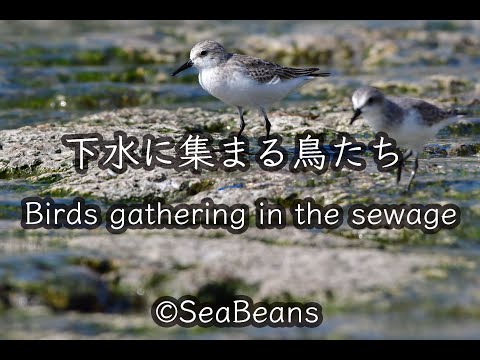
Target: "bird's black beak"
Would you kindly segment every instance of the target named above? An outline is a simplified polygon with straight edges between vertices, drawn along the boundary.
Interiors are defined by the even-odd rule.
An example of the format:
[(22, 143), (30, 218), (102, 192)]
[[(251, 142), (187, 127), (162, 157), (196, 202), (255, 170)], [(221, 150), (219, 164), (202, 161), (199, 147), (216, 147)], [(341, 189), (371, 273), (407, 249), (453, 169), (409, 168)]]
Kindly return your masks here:
[(353, 116), (350, 121), (350, 125), (354, 124), (353, 123), (362, 113), (361, 109), (356, 109)]
[(181, 66), (175, 71), (172, 74), (172, 76), (174, 76), (179, 73), (193, 66), (193, 62), (190, 60), (189, 59), (186, 63)]

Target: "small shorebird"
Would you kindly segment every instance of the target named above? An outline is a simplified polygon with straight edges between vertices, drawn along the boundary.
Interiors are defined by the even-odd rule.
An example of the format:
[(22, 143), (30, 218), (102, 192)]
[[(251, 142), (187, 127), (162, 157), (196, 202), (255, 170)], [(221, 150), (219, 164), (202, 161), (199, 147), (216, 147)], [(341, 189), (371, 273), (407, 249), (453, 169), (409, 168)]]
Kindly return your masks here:
[(237, 136), (242, 135), (245, 125), (243, 113), (245, 107), (257, 108), (265, 119), (267, 138), (269, 138), (271, 125), (266, 113), (266, 109), (269, 105), (282, 99), (295, 90), (316, 78), (329, 76), (331, 74), (324, 72), (319, 72), (319, 68), (302, 68), (302, 69), (286, 67), (250, 56), (228, 53), (222, 45), (215, 41), (208, 40), (197, 43), (191, 50), (189, 60), (172, 73), (172, 77), (193, 65), (199, 70), (199, 84), (210, 94), (227, 104), (237, 107), (240, 118), (240, 129)]
[(352, 96), (354, 114), (350, 121), (350, 126), (362, 114), (371, 128), (376, 132), (384, 131), (391, 137), (396, 140), (397, 144), (408, 148), (403, 157), (402, 162), (398, 168), (397, 179), (397, 184), (401, 178), (402, 168), (406, 160), (413, 155), (415, 158), (415, 164), (407, 188), (409, 191), (418, 167), (418, 157), (424, 146), (427, 141), (435, 137), (436, 133), (443, 127), (447, 125), (458, 114), (456, 110), (446, 111), (420, 99), (405, 97), (386, 97), (381, 91), (376, 88), (367, 86), (357, 89)]

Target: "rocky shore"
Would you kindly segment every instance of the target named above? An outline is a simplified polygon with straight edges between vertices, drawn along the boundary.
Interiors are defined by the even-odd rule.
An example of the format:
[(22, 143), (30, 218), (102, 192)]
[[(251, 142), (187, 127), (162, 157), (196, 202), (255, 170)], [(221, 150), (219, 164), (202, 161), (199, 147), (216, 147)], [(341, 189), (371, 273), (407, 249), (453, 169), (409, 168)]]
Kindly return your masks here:
[[(244, 173), (207, 172), (201, 175), (164, 169), (150, 171), (129, 169), (123, 174), (118, 175), (102, 170), (93, 161), (86, 175), (79, 175), (73, 168), (74, 152), (61, 144), (61, 135), (97, 132), (110, 139), (117, 129), (139, 138), (148, 133), (180, 139), (184, 131), (196, 128), (211, 132), (215, 139), (225, 138), (236, 126), (235, 114), (225, 111), (207, 111), (196, 108), (180, 108), (174, 111), (131, 108), (88, 116), (64, 125), (49, 124), (1, 131), (0, 172), (4, 180), (33, 183), (37, 195), (69, 200), (78, 195), (100, 204), (141, 202), (146, 199), (163, 198), (170, 204), (196, 203), (208, 196), (217, 203), (245, 203), (253, 210), (256, 198), (265, 197), (271, 202), (287, 207), (297, 198), (312, 197), (322, 204), (337, 203), (344, 207), (356, 203), (453, 202), (462, 207), (462, 225), (454, 230), (427, 235), (415, 230), (352, 230), (345, 225), (336, 230), (326, 231), (299, 230), (290, 225), (282, 230), (260, 230), (252, 226), (242, 235), (231, 235), (225, 230), (130, 230), (122, 235), (111, 235), (103, 227), (96, 230), (21, 230), (18, 222), (4, 221), (1, 248), (3, 253), (21, 249), (21, 255), (0, 260), (2, 311), (10, 313), (15, 309), (33, 316), (30, 307), (60, 311), (69, 310), (92, 313), (92, 320), (98, 313), (127, 314), (146, 327), (145, 336), (155, 336), (154, 324), (140, 316), (159, 295), (193, 294), (205, 299), (242, 292), (257, 300), (308, 300), (320, 302), (330, 312), (385, 306), (394, 308), (399, 298), (406, 302), (408, 291), (425, 292), (436, 279), (448, 279), (451, 272), (475, 272), (478, 264), (467, 256), (431, 250), (438, 246), (456, 246), (464, 241), (478, 241), (478, 206), (479, 190), (466, 192), (455, 182), (478, 177), (478, 143), (453, 143), (443, 146), (429, 144), (426, 150), (435, 155), (422, 158), (418, 178), (411, 194), (395, 184), (393, 173), (378, 173), (371, 157), (364, 172), (328, 172), (320, 176), (307, 173), (294, 174), (285, 169), (275, 172), (264, 172), (253, 160), (251, 169)], [(286, 148), (293, 150), (295, 133), (310, 129), (334, 137), (338, 129), (344, 129), (351, 110), (329, 111), (315, 102), (310, 108), (285, 108), (272, 113), (273, 132), (283, 135)], [(246, 135), (262, 133), (263, 125), (259, 117), (249, 113)], [(478, 122), (465, 120), (451, 127), (450, 131), (478, 130)], [(367, 142), (373, 136), (362, 121), (351, 132)], [(471, 305), (471, 311), (476, 312), (478, 297)], [(430, 309), (428, 304), (421, 305), (427, 313)], [(10, 236), (21, 232), (21, 239)]]
[[(424, 21), (342, 21), (249, 21), (196, 21), (38, 22), (32, 21), (0, 22), (5, 40), (0, 49), (0, 338), (75, 338), (135, 339), (144, 338), (441, 338), (456, 337), (479, 338), (480, 300), (480, 180), (480, 132), (479, 21)], [(352, 114), (351, 95), (356, 88), (366, 84), (380, 87), (386, 94), (420, 97), (444, 108), (456, 108), (468, 115), (427, 143), (411, 193), (405, 191), (405, 180), (397, 186), (394, 173), (380, 173), (369, 154), (365, 171), (328, 171), (322, 175), (289, 172), (288, 166), (274, 173), (261, 170), (251, 154), (249, 171), (228, 173), (220, 170), (199, 175), (159, 167), (151, 171), (129, 169), (121, 175), (100, 169), (94, 160), (85, 175), (74, 171), (74, 151), (62, 144), (61, 137), (67, 134), (98, 133), (109, 140), (117, 130), (140, 139), (147, 134), (180, 140), (186, 131), (199, 130), (209, 133), (216, 144), (238, 128), (237, 113), (209, 96), (199, 86), (196, 74), (187, 71), (171, 79), (172, 69), (184, 62), (193, 43), (214, 38), (230, 50), (293, 66), (318, 66), (333, 73), (331, 77), (312, 82), (269, 111), (273, 133), (281, 135), (290, 159), (293, 155), (295, 135), (306, 130), (324, 133), (328, 142), (344, 131), (367, 144), (374, 136), (362, 119), (348, 126)], [(223, 229), (130, 230), (115, 236), (102, 226), (94, 230), (41, 229), (25, 230), (20, 227), (21, 200), (28, 196), (50, 196), (58, 202), (70, 203), (77, 196), (100, 206), (103, 212), (114, 203), (132, 204), (163, 198), (169, 204), (194, 204), (209, 196), (215, 203), (248, 205), (251, 215), (258, 197), (287, 208), (297, 199), (311, 197), (319, 204), (338, 204), (345, 209), (354, 204), (456, 204), (461, 210), (461, 225), (429, 236), (418, 230), (354, 230), (345, 223), (335, 230), (299, 230), (290, 223), (283, 229), (263, 230), (255, 228), (252, 217), (247, 231), (236, 236)], [(323, 307), (324, 323), (316, 329), (161, 329), (150, 318), (150, 305), (162, 295), (180, 296), (189, 293), (204, 301), (224, 299), (235, 294), (246, 294), (256, 301), (318, 301)], [(265, 133), (263, 119), (255, 112), (247, 111), (245, 134), (254, 153), (258, 150), (256, 138)]]

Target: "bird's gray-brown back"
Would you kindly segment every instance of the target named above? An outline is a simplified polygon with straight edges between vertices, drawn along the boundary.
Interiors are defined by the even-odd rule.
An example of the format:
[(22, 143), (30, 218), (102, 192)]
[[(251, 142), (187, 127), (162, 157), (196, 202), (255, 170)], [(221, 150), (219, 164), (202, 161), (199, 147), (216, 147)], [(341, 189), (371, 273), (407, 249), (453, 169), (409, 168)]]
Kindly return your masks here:
[(387, 101), (388, 100), (395, 104), (397, 106), (391, 106), (394, 112), (396, 107), (396, 113), (400, 108), (403, 113), (407, 113), (410, 109), (414, 109), (419, 112), (423, 120), (427, 126), (433, 126), (437, 124), (450, 117), (455, 115), (455, 111), (447, 111), (440, 108), (423, 100), (414, 98), (406, 97), (387, 97)]
[(274, 63), (250, 56), (238, 54), (229, 54), (222, 66), (224, 67), (223, 71), (240, 71), (252, 78), (252, 79), (261, 83), (265, 83), (281, 81), (293, 79), (305, 76), (318, 77), (322, 77), (329, 76), (329, 73), (318, 73), (319, 69), (317, 68), (295, 68), (285, 67)]

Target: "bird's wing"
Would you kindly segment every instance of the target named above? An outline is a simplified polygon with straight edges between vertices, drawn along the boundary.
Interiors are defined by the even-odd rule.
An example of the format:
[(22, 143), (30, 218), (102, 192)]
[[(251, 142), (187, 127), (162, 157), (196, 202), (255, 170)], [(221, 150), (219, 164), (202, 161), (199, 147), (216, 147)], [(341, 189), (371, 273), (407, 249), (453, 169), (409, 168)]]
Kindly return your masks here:
[(434, 105), (422, 100), (413, 98), (397, 98), (396, 100), (397, 104), (401, 106), (405, 110), (412, 108), (419, 112), (427, 126), (433, 126), (454, 115), (453, 112), (446, 111)]
[(243, 55), (235, 54), (231, 59), (242, 67), (245, 72), (253, 79), (261, 83), (275, 83), (286, 80), (307, 76), (318, 77), (331, 75), (328, 73), (318, 73), (319, 69), (317, 68), (302, 68), (304, 69), (286, 67), (270, 62), (257, 58)]

